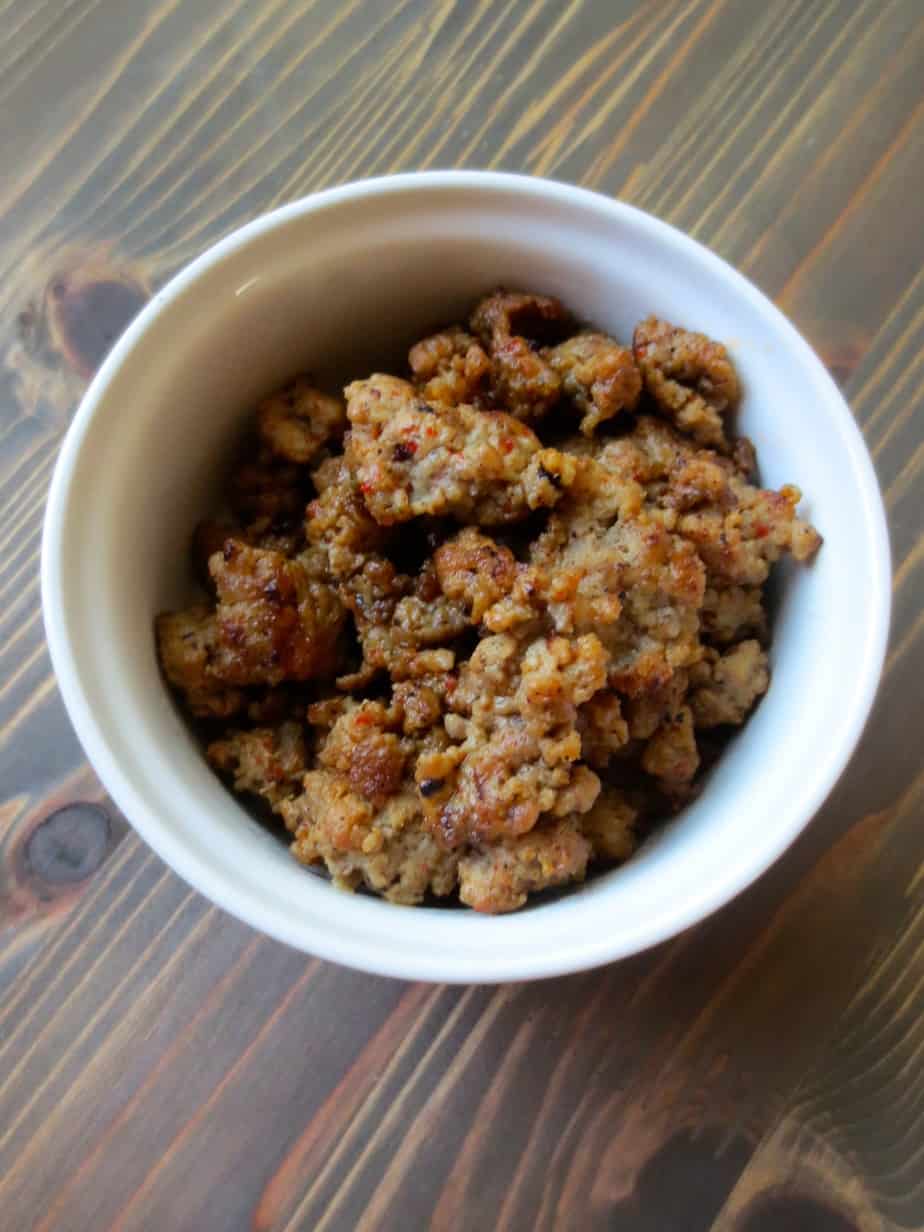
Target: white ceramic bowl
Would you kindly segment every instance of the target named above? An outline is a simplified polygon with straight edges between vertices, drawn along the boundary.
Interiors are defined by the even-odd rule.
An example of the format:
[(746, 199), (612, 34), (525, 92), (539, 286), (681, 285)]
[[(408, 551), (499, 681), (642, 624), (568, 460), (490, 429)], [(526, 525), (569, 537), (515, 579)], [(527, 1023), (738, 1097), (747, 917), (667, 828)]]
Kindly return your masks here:
[[(118, 342), (88, 390), (64, 444), (52, 484), (43, 543), (43, 602), (49, 645), (64, 701), (88, 756), (112, 797), (145, 840), (185, 879), (221, 906), (272, 936), (326, 958), (380, 974), (457, 982), (526, 979), (587, 968), (639, 951), (680, 931), (731, 899), (780, 855), (813, 815), (844, 768), (869, 712), (883, 661), (889, 614), (889, 551), (883, 508), (869, 457), (849, 410), (817, 357), (782, 315), (751, 284), (695, 241), (631, 207), (571, 186), (500, 174), (459, 172), (400, 176), (349, 185), (299, 201), (241, 228), (192, 263), (157, 294)], [(160, 679), (152, 634), (153, 615), (188, 598), (187, 543), (193, 523), (215, 504), (218, 483), (242, 423), (256, 398), (302, 369), (342, 378), (402, 358), (408, 344), (434, 325), (457, 318), (476, 297), (500, 282), (558, 295), (579, 314), (624, 340), (650, 311), (728, 342), (746, 389), (739, 427), (756, 441), (764, 483), (798, 482), (826, 543), (811, 567), (784, 569), (772, 646), (773, 678), (769, 694), (718, 764), (700, 798), (647, 843), (631, 862), (558, 899), (510, 916), (492, 918), (461, 910), (403, 909), (369, 897), (344, 894), (296, 864), (283, 845), (259, 827), (210, 771)]]

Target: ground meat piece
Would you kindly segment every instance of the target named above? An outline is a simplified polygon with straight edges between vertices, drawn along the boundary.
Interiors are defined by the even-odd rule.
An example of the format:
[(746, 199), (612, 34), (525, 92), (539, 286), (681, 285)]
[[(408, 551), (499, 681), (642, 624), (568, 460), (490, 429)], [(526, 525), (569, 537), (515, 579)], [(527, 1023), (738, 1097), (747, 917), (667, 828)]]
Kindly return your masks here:
[(447, 676), (400, 681), (393, 688), (392, 705), (401, 716), (402, 730), (407, 735), (425, 733), (437, 726), (443, 714), (443, 706), (448, 684)]
[(469, 724), (464, 745), (422, 755), (416, 765), (417, 782), (431, 830), (447, 849), (524, 833), (532, 829), (542, 812), (569, 812), (573, 786), (587, 794), (586, 808), (592, 803), (600, 781), (584, 767), (574, 765), (580, 755), (579, 738), (566, 756), (550, 766), (544, 759), (538, 740), (529, 734), (520, 722), (499, 720), (490, 732)]
[(728, 449), (721, 415), (737, 406), (739, 397), (738, 379), (725, 347), (701, 334), (682, 329), (650, 316), (636, 327), (633, 340), (635, 359), (641, 371), (645, 388), (664, 414), (699, 443), (721, 449)]
[(312, 386), (305, 377), (298, 377), (288, 385), (260, 403), (257, 412), (257, 423), (260, 439), (273, 455), (294, 463), (305, 464), (311, 461), (327, 443), (341, 438), (346, 427), (345, 409), (341, 400), (325, 394)]
[(561, 380), (550, 364), (532, 349), (525, 339), (513, 337), (494, 342), (491, 353), (494, 371), (493, 395), (496, 400), (512, 415), (519, 420), (528, 421), (541, 417), (559, 401), (561, 392)]
[(363, 499), (354, 473), (342, 457), (328, 459), (314, 473), (313, 478), (320, 495), (308, 504), (305, 515), (305, 532), (309, 543), (325, 552), (327, 567), (331, 577), (339, 580), (349, 577), (362, 567), (371, 556), (382, 551), (387, 543), (388, 533), (370, 514)]
[(529, 420), (541, 417), (558, 402), (561, 394), (561, 380), (554, 368), (533, 344), (551, 331), (558, 333), (569, 318), (559, 300), (513, 292), (499, 291), (478, 303), (471, 317), (471, 327), (489, 350), (493, 368), (493, 393), (498, 402), (519, 419)]
[(607, 658), (604, 647), (595, 635), (589, 634), (577, 638), (541, 637), (522, 645), (509, 634), (483, 638), (461, 671), (452, 706), (456, 713), (468, 715), (479, 721), (487, 721), (494, 717), (517, 715), (544, 731), (564, 723), (573, 723), (579, 706), (588, 701), (606, 682)]
[(682, 791), (693, 779), (699, 766), (699, 756), (696, 744), (692, 712), (688, 706), (682, 706), (664, 720), (645, 746), (641, 759), (641, 766), (650, 775), (658, 779), (666, 792)]
[(260, 518), (299, 518), (303, 513), (307, 498), (306, 474), (302, 468), (276, 458), (264, 448), (242, 462), (233, 473), (229, 486), (230, 506), (241, 522), (248, 523)]
[(638, 844), (636, 825), (638, 818), (638, 809), (631, 804), (624, 792), (615, 787), (607, 785), (603, 789), (591, 809), (579, 819), (580, 830), (591, 844), (594, 859), (608, 863), (622, 863), (632, 855)]
[(757, 458), (756, 449), (752, 441), (747, 437), (742, 436), (736, 439), (733, 445), (731, 457), (742, 477), (750, 481), (756, 476), (757, 468)]
[(216, 552), (221, 552), (229, 539), (235, 539), (254, 547), (274, 551), (286, 556), (293, 556), (305, 548), (300, 515), (279, 515), (273, 518), (263, 515), (244, 526), (233, 522), (207, 520), (200, 522), (195, 529), (193, 539), (193, 562), (197, 578), (210, 593), (214, 594), (214, 584), (209, 568), (209, 561)]
[(303, 689), (299, 685), (281, 684), (283, 685), (257, 688), (248, 694), (249, 698), (246, 709), (248, 719), (257, 724), (276, 724), (288, 719), (296, 719), (300, 720), (304, 717), (306, 700)]
[(206, 605), (198, 605), (186, 610), (158, 615), (156, 622), (156, 635), (160, 662), (169, 683), (182, 694), (191, 713), (196, 717), (227, 718), (239, 712), (243, 707), (245, 699), (240, 689), (231, 687), (214, 674), (213, 664), (218, 653), (218, 628), (213, 610)]
[(403, 598), (397, 603), (392, 623), (392, 633), (402, 644), (415, 651), (421, 648), (444, 645), (458, 637), (470, 627), (471, 621), (464, 604), (449, 596), (439, 594), (427, 602), (415, 594)]
[(411, 786), (388, 798), (380, 809), (354, 792), (345, 777), (327, 769), (309, 772), (305, 777), (303, 794), (281, 803), (279, 811), (294, 837), (291, 850), (300, 863), (325, 865), (337, 886), (352, 890), (364, 885), (392, 902), (404, 905), (419, 904), (429, 891), (441, 897), (451, 893), (456, 884), (458, 855), (443, 850), (421, 824), (421, 806)]
[(745, 640), (721, 655), (712, 654), (691, 672), (689, 702), (696, 728), (708, 728), (724, 724), (739, 725), (743, 723), (759, 697), (767, 691), (770, 679), (767, 656), (756, 640)]
[(597, 455), (599, 463), (625, 482), (633, 480), (643, 485), (646, 501), (650, 504), (665, 509), (688, 510), (705, 503), (723, 502), (728, 495), (729, 480), (737, 473), (732, 462), (713, 451), (699, 448), (662, 421), (647, 415), (639, 416), (632, 433), (606, 443)]
[(199, 522), (194, 529), (191, 548), (193, 567), (198, 581), (207, 589), (213, 590), (211, 577), (208, 567), (208, 561), (215, 552), (222, 550), (228, 538), (242, 537), (242, 529), (233, 523), (211, 519), (206, 519)]
[(693, 544), (707, 568), (711, 580), (721, 585), (756, 586), (766, 581), (771, 566), (786, 551), (797, 560), (804, 561), (813, 555), (821, 543), (821, 536), (795, 513), (802, 496), (798, 488), (788, 484), (777, 492), (755, 488), (737, 477), (728, 484), (736, 502), (733, 508), (703, 508), (684, 514), (676, 523), (677, 531)]
[(284, 680), (301, 680), (328, 675), (336, 670), (338, 642), (346, 611), (333, 588), (311, 580), (299, 562), (288, 560), (276, 552), (252, 548), (238, 540), (227, 540), (223, 551), (212, 556), (209, 567), (217, 590), (218, 651), (214, 665), (215, 674), (229, 685), (277, 684)]
[(641, 491), (638, 484), (625, 484), (590, 458), (578, 459), (579, 474), (559, 512), (553, 513), (548, 525), (531, 550), (530, 563), (556, 581), (550, 588), (549, 614), (562, 632), (595, 632), (610, 653), (610, 685), (633, 697), (669, 680), (673, 672), (700, 657), (698, 612), (705, 588), (705, 569), (692, 547), (642, 510), (635, 511)]
[[(340, 592), (344, 602), (353, 615), (363, 654), (363, 665), (355, 677), (337, 683), (349, 688), (367, 682), (378, 670), (388, 670), (395, 681), (431, 672), (450, 670), (455, 660), (451, 651), (435, 652), (434, 648), (448, 646), (471, 626), (471, 621), (463, 601), (438, 593), (427, 599), (408, 592), (412, 585), (410, 579), (396, 572), (390, 562), (374, 560), (341, 586)], [(433, 653), (443, 654), (440, 658), (432, 658)]]
[(757, 488), (747, 481), (732, 460), (695, 446), (668, 426), (649, 416), (641, 416), (633, 432), (620, 440), (608, 442), (599, 455), (599, 464), (625, 485), (634, 480), (642, 487), (646, 509), (666, 527), (691, 541), (706, 566), (712, 585), (757, 586), (766, 580), (771, 565), (787, 550), (801, 561), (812, 555), (822, 541), (815, 530), (795, 515), (801, 495), (797, 488), (787, 485), (778, 492)]
[(280, 515), (274, 518), (262, 517), (249, 524), (238, 537), (255, 547), (274, 551), (286, 556), (294, 556), (301, 553), (305, 546), (304, 530), (302, 517), (293, 515)]
[(760, 587), (727, 586), (715, 587), (707, 586), (700, 615), (703, 635), (715, 643), (724, 644), (737, 641), (748, 635), (764, 636), (766, 630), (766, 615), (763, 605), (763, 596)]
[(320, 699), (308, 705), (306, 712), (308, 723), (320, 733), (327, 734), (339, 718), (349, 709), (356, 704), (353, 698), (340, 694), (334, 694)]
[(679, 709), (688, 687), (689, 675), (687, 670), (677, 670), (664, 682), (634, 697), (627, 699), (624, 706), (629, 736), (632, 740), (647, 740), (652, 736), (664, 720)]
[(461, 329), (453, 328), (426, 338), (410, 349), (409, 366), (422, 397), (428, 402), (453, 406), (464, 404), (487, 408), (492, 403), (493, 370), (489, 357), (475, 338)]
[(571, 317), (564, 305), (557, 298), (515, 291), (499, 289), (478, 302), (471, 314), (470, 323), (472, 329), (488, 346), (493, 340), (520, 336), (536, 344), (557, 341), (566, 333), (571, 323)]
[(479, 623), (487, 609), (511, 591), (517, 576), (518, 568), (513, 552), (469, 526), (444, 543), (433, 556), (440, 588), (448, 597), (462, 601), (467, 607), (473, 623)]
[(596, 769), (604, 769), (609, 763), (613, 755), (625, 745), (629, 738), (629, 727), (623, 715), (620, 699), (614, 692), (604, 690), (597, 693), (581, 707), (578, 725), (581, 735), (582, 758)]
[(302, 788), (302, 778), (307, 770), (306, 753), (302, 726), (294, 722), (285, 722), (273, 727), (262, 727), (244, 731), (232, 731), (220, 740), (212, 742), (207, 749), (207, 758), (214, 768), (231, 779), (235, 791), (262, 796), (275, 808), (282, 800), (296, 795)]
[(631, 351), (602, 333), (580, 333), (546, 352), (545, 357), (561, 379), (563, 391), (576, 405), (583, 415), (579, 429), (587, 436), (591, 436), (598, 425), (624, 411), (633, 411), (641, 394), (642, 380)]
[(411, 578), (400, 574), (392, 562), (383, 557), (372, 556), (357, 573), (341, 584), (339, 593), (355, 620), (360, 638), (367, 628), (378, 625), (390, 625), (393, 620), (398, 601), (409, 593), (412, 586)]
[(319, 752), (318, 759), (322, 765), (343, 775), (354, 793), (378, 807), (400, 790), (409, 749), (392, 729), (395, 721), (381, 701), (367, 701), (345, 710), (336, 720)]
[[(367, 507), (376, 521), (385, 526), (423, 515), (464, 517), (486, 526), (523, 518), (532, 506), (527, 495), (532, 462), (534, 475), (542, 460), (542, 445), (528, 428), (501, 412), (483, 412), (468, 406), (434, 408), (422, 401), (411, 385), (395, 378), (377, 375), (347, 387), (348, 415), (353, 428), (347, 440), (347, 460), (356, 472)], [(554, 503), (560, 493), (552, 486), (539, 503)]]
[(523, 491), (528, 505), (531, 510), (550, 508), (556, 504), (564, 491), (568, 489), (576, 477), (578, 468), (576, 459), (556, 449), (549, 448), (543, 450), (533, 457), (523, 475)]
[(583, 880), (592, 848), (572, 819), (563, 819), (550, 825), (538, 828), (523, 836), (493, 844), (462, 858), (459, 863), (459, 892), (462, 902), (482, 913), (499, 913), (515, 910), (524, 904), (528, 895), (550, 887)]
[(606, 683), (606, 654), (594, 635), (576, 639), (540, 638), (523, 646), (512, 636), (500, 635), (482, 639), (460, 672), (458, 685), (449, 699), (445, 728), (458, 744), (419, 758), (415, 772), (429, 824), (445, 845), (452, 848), (469, 841), (482, 842), (527, 832), (544, 812), (559, 816), (588, 809), (599, 791), (599, 778), (579, 762), (582, 742), (577, 727), (577, 709)]

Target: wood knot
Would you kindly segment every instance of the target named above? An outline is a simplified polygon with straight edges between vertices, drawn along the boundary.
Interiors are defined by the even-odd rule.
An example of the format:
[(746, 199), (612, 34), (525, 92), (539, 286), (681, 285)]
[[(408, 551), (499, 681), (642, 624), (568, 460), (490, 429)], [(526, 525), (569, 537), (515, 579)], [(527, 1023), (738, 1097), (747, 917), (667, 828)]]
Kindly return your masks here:
[(57, 276), (50, 282), (47, 297), (50, 334), (59, 351), (74, 370), (85, 379), (92, 377), (113, 344), (148, 299), (147, 290), (126, 273), (80, 277), (73, 273), (68, 276)]
[(739, 1232), (779, 1232), (784, 1229), (788, 1232), (858, 1232), (856, 1223), (830, 1205), (813, 1197), (782, 1192), (772, 1192), (761, 1195), (745, 1213)]
[(75, 803), (58, 809), (37, 826), (27, 840), (25, 851), (26, 866), (34, 877), (51, 886), (57, 887), (76, 884), (85, 880), (100, 867), (109, 849), (111, 831), (109, 817), (100, 806), (87, 803)]

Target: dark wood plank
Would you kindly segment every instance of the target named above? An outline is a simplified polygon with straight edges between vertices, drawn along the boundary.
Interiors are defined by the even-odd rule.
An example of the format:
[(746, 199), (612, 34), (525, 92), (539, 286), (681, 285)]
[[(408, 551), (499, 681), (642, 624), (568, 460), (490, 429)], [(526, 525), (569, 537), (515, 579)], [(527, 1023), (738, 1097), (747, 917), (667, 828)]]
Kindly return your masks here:
[[(585, 1228), (843, 1232), (924, 1226), (920, 1065), (924, 838), (920, 744), (924, 647), (921, 500), (924, 303), (918, 200), (924, 180), (924, 14), (915, 0), (651, 0), (396, 1), (388, 5), (309, 0), (136, 0), (7, 0), (0, 23), (0, 151), (7, 174), (0, 190), (0, 757), (0, 1199), (6, 1228)], [(847, 393), (875, 456), (890, 512), (896, 568), (894, 632), (880, 699), (858, 755), (822, 813), (780, 864), (728, 910), (658, 951), (585, 976), (493, 990), (414, 986), (357, 975), (291, 952), (252, 933), (192, 893), (135, 838), (87, 770), (54, 688), (42, 637), (37, 581), (41, 513), (57, 447), (88, 376), (112, 339), (155, 288), (213, 239), (280, 201), (356, 176), (447, 165), (500, 167), (575, 180), (639, 204), (703, 239), (753, 277), (813, 340)]]

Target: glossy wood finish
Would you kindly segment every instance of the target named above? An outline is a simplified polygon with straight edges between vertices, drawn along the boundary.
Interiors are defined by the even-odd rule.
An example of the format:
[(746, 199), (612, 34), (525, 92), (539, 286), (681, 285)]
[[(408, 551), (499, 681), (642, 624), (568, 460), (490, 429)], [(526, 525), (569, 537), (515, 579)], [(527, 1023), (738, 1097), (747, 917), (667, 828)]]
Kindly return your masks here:
[[(0, 356), (0, 718), (0, 981), (0, 1223), (10, 1232), (26, 1229), (631, 1229), (635, 1232), (848, 1232), (924, 1227), (924, 937), (922, 405), (924, 127), (924, 8), (915, 0), (518, 0), (369, 0), (0, 0)], [(37, 575), (41, 513), (57, 447), (82, 388), (114, 336), (151, 291), (209, 242), (277, 203), (353, 177), (437, 166), (500, 167), (576, 180), (651, 210), (705, 241), (759, 282), (818, 347), (861, 421), (886, 493), (895, 553), (895, 619), (888, 663), (874, 718), (846, 778), (782, 864), (731, 907), (671, 944), (609, 969), (552, 982), (496, 989), (414, 986), (352, 974), (263, 940), (195, 895), (136, 840), (87, 769), (56, 692), (42, 636)]]

